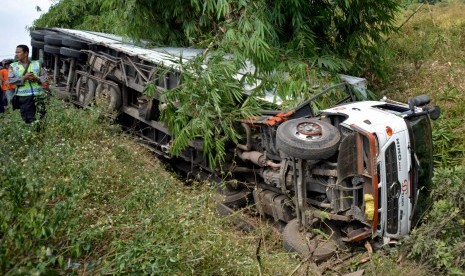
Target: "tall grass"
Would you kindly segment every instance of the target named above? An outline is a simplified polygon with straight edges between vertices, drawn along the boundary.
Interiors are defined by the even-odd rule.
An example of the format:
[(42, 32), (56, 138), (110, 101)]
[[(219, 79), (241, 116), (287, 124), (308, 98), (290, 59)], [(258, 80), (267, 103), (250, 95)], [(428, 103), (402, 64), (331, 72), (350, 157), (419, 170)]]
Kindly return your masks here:
[[(53, 273), (102, 274), (154, 274), (163, 275), (184, 274), (253, 275), (258, 273), (258, 264), (255, 253), (260, 233), (239, 233), (228, 225), (228, 219), (218, 217), (214, 211), (212, 200), (213, 189), (205, 185), (184, 186), (172, 175), (166, 171), (152, 155), (121, 134), (118, 126), (108, 123), (98, 110), (84, 110), (66, 106), (56, 100), (52, 100), (42, 129), (38, 132), (35, 126), (24, 125), (16, 111), (0, 118), (0, 270), (0, 274), (7, 275), (30, 273), (47, 274)], [(261, 256), (264, 271), (272, 275), (280, 271), (291, 271), (296, 263), (288, 258), (287, 253), (282, 252), (275, 236), (269, 234), (264, 241), (270, 251), (262, 249)]]
[(431, 195), (432, 203), (429, 211), (426, 215), (421, 226), (413, 231), (412, 235), (413, 239), (406, 245), (409, 250), (408, 256), (416, 258), (420, 263), (430, 265), (434, 270), (451, 275), (463, 275), (465, 271), (465, 248), (464, 244), (465, 238), (465, 195), (463, 191), (465, 187), (465, 167), (461, 166), (436, 169), (433, 181), (435, 186)]
[[(442, 112), (442, 117), (433, 125), (436, 163), (441, 166), (464, 165), (465, 140), (463, 134), (465, 130), (464, 126), (465, 110), (463, 95), (465, 87), (465, 80), (462, 76), (465, 72), (465, 1), (452, 0), (439, 2), (434, 5), (421, 4), (411, 5), (409, 9), (405, 11), (404, 17), (399, 19), (399, 24), (405, 23), (396, 35), (389, 38), (387, 48), (389, 53), (386, 60), (392, 70), (389, 80), (378, 85), (377, 90), (390, 97), (402, 101), (406, 101), (408, 97), (424, 94), (430, 95), (434, 104), (440, 105)], [(414, 13), (414, 17), (407, 18)]]
[[(400, 30), (398, 34), (390, 38), (388, 45), (391, 55), (387, 60), (392, 71), (390, 80), (380, 85), (379, 90), (393, 98), (404, 101), (409, 97), (427, 93), (442, 110), (441, 118), (433, 123), (433, 131), (435, 167), (433, 182), (433, 189), (429, 191), (431, 204), (420, 225), (412, 232), (412, 238), (404, 249), (410, 257), (440, 274), (465, 274), (464, 248), (465, 232), (465, 211), (463, 191), (465, 190), (465, 137), (464, 133), (465, 113), (464, 93), (465, 87), (465, 1), (442, 1), (432, 5), (423, 5), (419, 10)], [(404, 21), (421, 4), (416, 4), (405, 12), (405, 16), (400, 22)]]

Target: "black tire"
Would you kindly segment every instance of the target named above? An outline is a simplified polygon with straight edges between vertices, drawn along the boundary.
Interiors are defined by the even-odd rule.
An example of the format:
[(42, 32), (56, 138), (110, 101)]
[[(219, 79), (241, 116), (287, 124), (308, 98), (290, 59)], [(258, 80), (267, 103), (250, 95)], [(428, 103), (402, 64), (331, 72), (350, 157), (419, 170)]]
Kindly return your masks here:
[(292, 157), (309, 160), (318, 160), (328, 158), (335, 154), (338, 148), (340, 140), (340, 134), (337, 128), (326, 122), (317, 119), (299, 118), (284, 122), (277, 128), (276, 142), (278, 149), (284, 153)]
[(64, 46), (78, 50), (84, 49), (88, 49), (88, 43), (84, 41), (78, 39), (72, 38), (63, 38), (62, 41), (62, 45)]
[(52, 35), (46, 35), (44, 36), (44, 40), (47, 45), (60, 46), (62, 46), (62, 42), (63, 36), (55, 34), (50, 34)]
[(46, 53), (55, 54), (59, 55), (60, 53), (60, 47), (56, 46), (49, 45), (45, 45), (44, 48), (44, 50)]
[(292, 252), (296, 252), (303, 256), (309, 256), (312, 244), (308, 243), (305, 237), (305, 234), (299, 231), (298, 219), (294, 219), (289, 221), (285, 227), (282, 234), (283, 236), (283, 245), (286, 250)]
[(286, 250), (292, 252), (296, 252), (304, 257), (309, 257), (312, 253), (312, 260), (319, 262), (326, 260), (333, 256), (337, 251), (338, 247), (335, 241), (331, 239), (330, 240), (321, 242), (319, 238), (308, 239), (306, 233), (299, 230), (299, 225), (297, 219), (293, 219), (286, 225), (283, 231), (283, 245)]
[(234, 190), (227, 187), (223, 187), (218, 189), (218, 193), (217, 196), (218, 203), (221, 203), (233, 209), (238, 209), (246, 206), (252, 199), (252, 195), (250, 191), (248, 189), (244, 188), (238, 190)]
[(84, 61), (87, 60), (87, 54), (84, 53), (74, 49), (63, 47), (61, 47), (60, 50), (60, 54), (64, 56), (69, 57), (76, 58), (76, 59)]
[(35, 31), (31, 31), (30, 35), (33, 40), (40, 41), (44, 41), (44, 37), (47, 35), (51, 35), (56, 34), (55, 32), (48, 30), (33, 30)]
[(43, 41), (31, 40), (31, 46), (34, 48), (40, 49), (44, 49), (45, 43)]

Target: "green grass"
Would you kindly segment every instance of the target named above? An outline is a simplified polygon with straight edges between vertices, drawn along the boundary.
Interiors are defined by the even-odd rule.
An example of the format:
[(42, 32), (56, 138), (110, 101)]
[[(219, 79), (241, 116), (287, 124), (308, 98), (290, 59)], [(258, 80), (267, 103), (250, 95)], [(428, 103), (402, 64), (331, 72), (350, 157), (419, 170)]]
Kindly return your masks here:
[(298, 263), (289, 259), (288, 254), (283, 252), (276, 236), (259, 233), (242, 233), (230, 225), (229, 219), (218, 217), (215, 212), (213, 201), (213, 189), (207, 185), (184, 186), (178, 179), (166, 171), (152, 155), (121, 134), (118, 127), (107, 122), (98, 110), (84, 110), (66, 106), (56, 100), (52, 100), (42, 131), (37, 132), (34, 126), (25, 126), (16, 111), (1, 118), (0, 131), (0, 153), (0, 274), (40, 273), (117, 274), (126, 273), (167, 275), (184, 274), (255, 275), (259, 272), (255, 252), (259, 237), (264, 237), (265, 245), (262, 249), (261, 256), (265, 273), (274, 274), (280, 271), (291, 271)]
[[(77, 109), (52, 98), (42, 130), (37, 132), (35, 126), (26, 126), (21, 120), (17, 111), (1, 117), (0, 134), (4, 139), (0, 146), (0, 246), (0, 275), (32, 274), (85, 274), (230, 275), (259, 275), (259, 267), (255, 252), (261, 238), (262, 242), (260, 249), (262, 275), (301, 275), (315, 271), (315, 265), (309, 262), (303, 262), (282, 249), (281, 238), (264, 221), (256, 231), (245, 233), (232, 223), (230, 217), (219, 217), (214, 209), (215, 188), (205, 183), (197, 183), (187, 186), (166, 170), (154, 156), (121, 133), (119, 126), (111, 124), (97, 109)], [(394, 256), (375, 255), (375, 270), (395, 271), (394, 275), (400, 271), (407, 275), (426, 274), (422, 269), (412, 269), (412, 263), (401, 266), (396, 265)], [(341, 264), (336, 270), (349, 272), (362, 269), (371, 270), (370, 263), (359, 262), (367, 254), (359, 249), (353, 261)]]
[[(465, 78), (465, 1), (440, 1), (434, 5), (423, 5), (419, 10), (400, 30), (398, 34), (389, 38), (388, 46), (390, 55), (387, 61), (392, 71), (389, 80), (378, 85), (377, 89), (380, 93), (404, 102), (410, 97), (422, 94), (430, 95), (434, 104), (439, 105), (442, 110), (441, 118), (433, 123), (433, 131), (435, 168), (432, 191), (430, 191), (429, 208), (420, 226), (413, 231), (411, 237), (402, 248), (402, 256), (408, 256), (432, 273), (464, 275), (465, 271), (464, 251), (465, 229), (465, 210), (463, 192), (465, 188), (465, 160), (464, 156), (465, 146), (465, 109), (464, 100)], [(410, 6), (399, 22), (403, 22), (420, 4)]]

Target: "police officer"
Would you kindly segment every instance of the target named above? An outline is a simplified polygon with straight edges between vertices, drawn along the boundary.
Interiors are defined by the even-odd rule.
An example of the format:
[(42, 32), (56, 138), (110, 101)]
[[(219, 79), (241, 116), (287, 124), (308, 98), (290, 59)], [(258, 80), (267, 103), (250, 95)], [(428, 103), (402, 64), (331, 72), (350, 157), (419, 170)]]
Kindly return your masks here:
[(46, 95), (41, 83), (46, 82), (46, 72), (40, 65), (39, 61), (29, 61), (29, 48), (25, 45), (18, 45), (15, 52), (17, 62), (11, 63), (8, 73), (9, 80), (8, 83), (17, 85), (15, 93), (17, 98), (17, 104), (20, 110), (22, 119), (28, 124), (32, 123), (36, 118), (36, 114), (38, 111), (41, 120), (45, 114), (45, 103)]

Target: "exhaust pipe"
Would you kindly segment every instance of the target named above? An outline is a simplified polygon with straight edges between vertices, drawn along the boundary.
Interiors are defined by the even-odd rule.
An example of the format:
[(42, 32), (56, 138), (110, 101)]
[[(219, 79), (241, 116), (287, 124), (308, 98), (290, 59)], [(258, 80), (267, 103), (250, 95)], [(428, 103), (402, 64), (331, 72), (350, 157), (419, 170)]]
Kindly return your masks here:
[(236, 152), (239, 158), (240, 158), (245, 161), (247, 160), (261, 167), (269, 166), (270, 167), (274, 169), (280, 169), (281, 164), (280, 163), (276, 163), (270, 160), (266, 160), (265, 156), (263, 153), (256, 151), (252, 151), (242, 152), (238, 150)]

